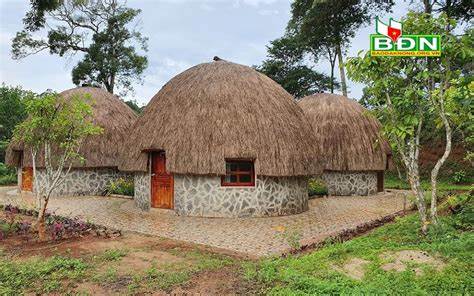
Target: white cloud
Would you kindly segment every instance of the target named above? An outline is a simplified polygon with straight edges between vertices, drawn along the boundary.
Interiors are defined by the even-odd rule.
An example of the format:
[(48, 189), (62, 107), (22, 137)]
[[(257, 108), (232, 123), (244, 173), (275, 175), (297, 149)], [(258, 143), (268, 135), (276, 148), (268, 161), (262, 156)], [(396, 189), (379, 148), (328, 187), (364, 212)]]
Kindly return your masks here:
[(279, 11), (275, 9), (261, 9), (263, 10), (259, 10), (258, 13), (259, 14), (263, 16), (278, 15), (279, 13)]

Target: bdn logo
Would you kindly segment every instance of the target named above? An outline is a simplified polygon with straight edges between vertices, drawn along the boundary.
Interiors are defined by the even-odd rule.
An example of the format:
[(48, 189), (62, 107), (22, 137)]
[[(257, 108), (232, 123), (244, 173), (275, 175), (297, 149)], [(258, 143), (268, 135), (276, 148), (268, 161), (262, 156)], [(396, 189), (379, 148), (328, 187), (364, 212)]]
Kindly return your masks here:
[(440, 35), (403, 35), (402, 24), (390, 18), (389, 26), (377, 19), (376, 24), (376, 30), (377, 34), (370, 34), (370, 48), (372, 56), (441, 56), (441, 39)]

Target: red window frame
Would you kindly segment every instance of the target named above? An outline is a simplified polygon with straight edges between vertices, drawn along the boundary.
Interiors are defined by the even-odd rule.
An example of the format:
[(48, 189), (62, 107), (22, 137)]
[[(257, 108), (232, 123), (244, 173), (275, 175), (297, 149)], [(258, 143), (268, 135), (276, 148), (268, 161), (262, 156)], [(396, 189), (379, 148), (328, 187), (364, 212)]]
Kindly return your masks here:
[[(226, 175), (221, 176), (221, 186), (234, 186), (247, 187), (251, 187), (255, 186), (255, 178), (254, 161), (246, 159), (230, 159), (225, 161), (226, 167)], [(250, 182), (240, 182), (240, 175), (250, 175)], [(246, 170), (241, 170), (239, 164), (245, 164), (250, 164), (250, 171)], [(229, 176), (237, 176), (237, 182), (227, 182), (226, 179)], [(237, 164), (237, 170), (232, 171), (228, 169), (232, 166), (229, 164)]]

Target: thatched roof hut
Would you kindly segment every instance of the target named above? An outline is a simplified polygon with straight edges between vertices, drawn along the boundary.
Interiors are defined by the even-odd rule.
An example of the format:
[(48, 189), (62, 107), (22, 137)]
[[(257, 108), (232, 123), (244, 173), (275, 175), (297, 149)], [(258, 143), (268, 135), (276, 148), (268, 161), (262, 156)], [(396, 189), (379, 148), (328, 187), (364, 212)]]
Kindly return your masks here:
[(378, 120), (363, 107), (355, 101), (340, 95), (322, 93), (305, 97), (298, 102), (299, 105), (303, 110), (311, 123), (315, 137), (314, 148), (314, 153), (324, 155), (326, 161), (325, 170), (338, 171), (382, 171), (386, 169), (387, 163), (387, 156), (391, 154), (390, 148), (387, 143), (381, 136), (381, 126)]
[(222, 175), (226, 174), (225, 159), (232, 158), (255, 159), (255, 174), (270, 176), (300, 176), (320, 173), (322, 168), (312, 151), (314, 143), (310, 126), (301, 110), (294, 101), (291, 95), (271, 79), (249, 67), (218, 59), (212, 62), (200, 64), (187, 70), (170, 80), (153, 98), (133, 127), (133, 131), (124, 147), (124, 163), (118, 168), (128, 171), (147, 171), (147, 152), (161, 150), (166, 151), (167, 169), (170, 173), (197, 175)]
[[(92, 100), (93, 118), (94, 124), (103, 128), (103, 133), (99, 135), (89, 137), (85, 139), (80, 152), (85, 159), (85, 163), (77, 163), (72, 167), (83, 168), (117, 167), (119, 159), (119, 147), (123, 144), (126, 132), (136, 120), (137, 116), (134, 111), (116, 96), (100, 88), (90, 87), (78, 87), (61, 92), (59, 95), (68, 98), (76, 96), (90, 95)], [(7, 148), (6, 159), (6, 163), (11, 166), (19, 166), (21, 154), (23, 147), (23, 143), (13, 143)], [(23, 166), (28, 167), (32, 166), (31, 153), (24, 153)], [(38, 161), (38, 167), (45, 166), (41, 158)]]

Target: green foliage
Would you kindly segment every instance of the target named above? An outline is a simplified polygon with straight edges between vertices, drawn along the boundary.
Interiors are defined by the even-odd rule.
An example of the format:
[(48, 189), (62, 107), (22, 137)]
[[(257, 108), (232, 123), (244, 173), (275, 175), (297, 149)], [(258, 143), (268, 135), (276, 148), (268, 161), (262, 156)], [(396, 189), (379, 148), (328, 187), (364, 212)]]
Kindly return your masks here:
[(474, 227), (474, 201), (472, 191), (469, 193), (452, 196), (447, 199), (447, 203), (449, 210), (453, 213), (452, 218), (450, 221), (452, 227), (465, 231), (473, 231)]
[(26, 118), (26, 113), (24, 105), (24, 100), (28, 97), (32, 95), (32, 93), (24, 90), (19, 87), (10, 87), (3, 84), (0, 88), (0, 162), (4, 162), (5, 158), (5, 151), (12, 136), (15, 126)]
[(120, 178), (116, 181), (111, 181), (107, 189), (108, 193), (113, 194), (123, 195), (130, 196), (134, 196), (134, 183), (133, 179), (126, 179)]
[(465, 171), (464, 170), (460, 170), (460, 171), (455, 172), (453, 176), (453, 180), (455, 184), (458, 184), (467, 183), (469, 180)]
[(17, 176), (15, 170), (6, 166), (1, 161), (0, 164), (0, 185), (9, 185), (16, 184), (17, 182)]
[(21, 291), (25, 291), (29, 289), (34, 289), (37, 294), (47, 294), (61, 289), (63, 281), (78, 279), (83, 277), (88, 267), (81, 259), (73, 259), (56, 256), (49, 259), (39, 258), (35, 258), (19, 262), (4, 259), (0, 260), (0, 295), (18, 295)]
[(84, 83), (100, 83), (104, 85), (109, 92), (113, 93), (115, 84), (116, 83), (126, 90), (132, 90), (132, 82), (141, 80), (141, 75), (146, 68), (148, 63), (147, 58), (136, 53), (135, 46), (129, 44), (132, 40), (136, 41), (142, 50), (147, 51), (146, 44), (147, 39), (142, 37), (139, 32), (131, 31), (127, 28), (127, 24), (131, 22), (140, 12), (139, 10), (124, 8), (119, 11), (117, 15), (108, 19), (108, 25), (104, 30), (98, 33), (94, 34), (92, 43), (89, 47), (84, 59), (77, 64), (72, 71), (72, 81), (77, 85)]
[[(334, 72), (335, 64), (338, 52), (342, 61), (342, 51), (348, 44), (350, 40), (361, 26), (367, 23), (372, 19), (374, 14), (378, 14), (384, 11), (388, 11), (394, 3), (394, 1), (338, 0), (327, 1), (297, 0), (292, 3), (291, 14), (291, 18), (288, 24), (287, 31), (299, 41), (300, 39), (301, 49), (305, 54), (310, 56), (316, 63), (321, 57), (325, 57), (330, 63), (330, 82), (334, 82)], [(333, 93), (334, 87), (331, 83), (330, 89)]]
[(141, 114), (143, 112), (144, 106), (139, 106), (137, 101), (135, 100), (127, 100), (129, 101), (124, 101), (128, 106), (138, 114)]
[[(84, 138), (91, 135), (96, 135), (102, 133), (102, 128), (94, 125), (92, 121), (92, 113), (91, 100), (90, 96), (75, 96), (67, 99), (52, 93), (46, 93), (41, 95), (29, 97), (25, 104), (28, 118), (16, 127), (14, 138), (25, 143), (30, 148), (39, 152), (40, 148), (45, 155), (46, 165), (51, 165), (56, 168), (59, 165), (66, 165), (62, 161), (84, 160), (78, 152)], [(56, 150), (52, 154), (51, 149), (59, 149), (60, 153)]]
[[(442, 191), (468, 191), (473, 189), (474, 184), (454, 184), (450, 178), (443, 178), (438, 181), (438, 189)], [(410, 184), (405, 180), (400, 180), (397, 175), (390, 173), (386, 173), (385, 178), (384, 187), (388, 189), (403, 189), (407, 190), (411, 189)], [(424, 190), (430, 190), (431, 186), (430, 182), (429, 177), (425, 177), (421, 179), (421, 185)]]
[(309, 180), (308, 186), (309, 196), (318, 195), (326, 195), (328, 194), (328, 190), (324, 181), (320, 178), (313, 178)]
[(268, 54), (267, 59), (259, 66), (256, 69), (268, 76), (278, 83), (291, 94), (297, 98), (301, 98), (308, 95), (325, 91), (330, 89), (330, 78), (324, 74), (318, 72), (302, 63), (303, 57), (301, 50), (302, 46), (298, 40), (289, 36), (286, 36), (272, 41), (270, 46), (267, 46)]
[[(431, 119), (436, 120), (437, 116), (428, 117), (432, 114), (436, 114), (437, 106), (433, 101), (437, 102), (444, 93), (440, 93), (439, 88), (444, 87), (444, 80), (454, 84), (446, 91), (447, 96), (444, 98), (446, 113), (452, 122), (456, 122), (458, 113), (463, 108), (452, 99), (457, 96), (449, 93), (465, 92), (466, 85), (455, 83), (462, 75), (461, 70), (450, 70), (450, 61), (460, 57), (465, 61), (472, 58), (472, 48), (465, 47), (459, 38), (453, 34), (457, 24), (454, 21), (443, 16), (436, 18), (422, 14), (411, 12), (403, 19), (404, 31), (408, 34), (417, 34), (421, 32), (428, 32), (441, 35), (442, 45), (442, 57), (436, 58), (406, 57), (402, 58), (394, 57), (371, 57), (369, 52), (359, 54), (359, 57), (349, 59), (347, 65), (349, 77), (353, 80), (367, 85), (365, 92), (369, 103), (374, 109), (383, 124), (385, 135), (395, 143), (394, 139), (404, 140), (408, 137), (414, 135), (420, 121)], [(391, 107), (388, 107), (388, 98), (391, 98)], [(439, 119), (437, 123), (438, 128), (442, 128)], [(433, 89), (433, 83), (438, 86)], [(398, 150), (403, 147), (393, 147)]]
[(297, 226), (288, 227), (282, 226), (278, 228), (279, 233), (276, 235), (278, 236), (285, 240), (288, 245), (291, 249), (292, 250), (299, 250), (301, 247), (301, 242), (302, 234), (303, 230), (301, 226), (297, 225)]
[(101, 260), (106, 261), (118, 261), (120, 260), (127, 255), (128, 252), (126, 250), (120, 249), (109, 249), (105, 251), (104, 251), (102, 255), (100, 256)]
[[(80, 52), (85, 55), (72, 71), (73, 82), (77, 85), (85, 83), (93, 85), (103, 85), (111, 94), (118, 86), (124, 92), (133, 90), (132, 83), (140, 80), (144, 70), (147, 66), (147, 58), (136, 51), (147, 51), (147, 41), (135, 27), (133, 23), (141, 11), (136, 9), (127, 8), (124, 1), (110, 1), (106, 0), (90, 1), (82, 1), (73, 0), (61, 1), (51, 0), (47, 1), (31, 0), (31, 8), (24, 19), (25, 29), (17, 33), (12, 43), (12, 53), (14, 58), (19, 59), (46, 50), (55, 55), (63, 56)], [(43, 30), (47, 30), (47, 38), (37, 38), (34, 33)]]
[[(440, 226), (431, 228), (426, 236), (419, 236), (419, 220), (413, 215), (403, 218), (397, 219), (395, 223), (385, 225), (365, 236), (356, 238), (343, 243), (336, 243), (328, 245), (319, 250), (304, 255), (284, 258), (266, 259), (252, 268), (247, 267), (248, 278), (254, 278), (268, 287), (270, 295), (411, 295), (415, 294), (426, 295), (436, 294), (440, 295), (459, 295), (468, 294), (472, 289), (473, 276), (471, 268), (473, 233), (460, 231), (452, 225), (455, 216), (441, 217)], [(441, 257), (445, 265), (441, 271), (434, 271), (426, 266), (420, 266), (427, 271), (422, 275), (417, 277), (411, 269), (402, 272), (384, 271), (380, 266), (386, 262), (379, 255), (389, 251), (407, 250), (422, 250), (434, 256)], [(354, 280), (337, 270), (334, 266), (339, 266), (351, 258), (361, 258), (369, 262), (365, 269), (366, 273), (362, 280)]]

